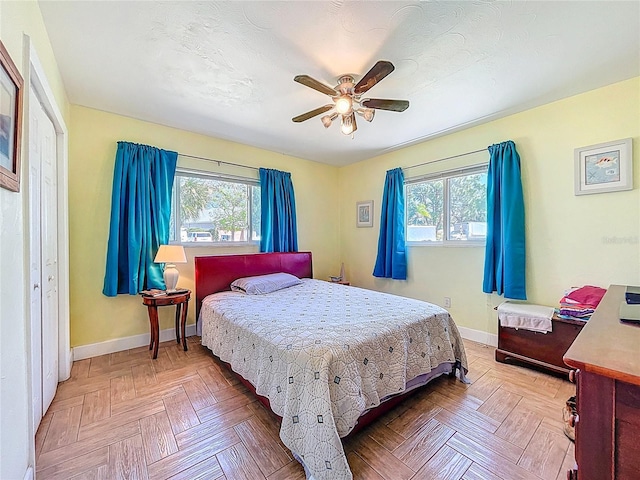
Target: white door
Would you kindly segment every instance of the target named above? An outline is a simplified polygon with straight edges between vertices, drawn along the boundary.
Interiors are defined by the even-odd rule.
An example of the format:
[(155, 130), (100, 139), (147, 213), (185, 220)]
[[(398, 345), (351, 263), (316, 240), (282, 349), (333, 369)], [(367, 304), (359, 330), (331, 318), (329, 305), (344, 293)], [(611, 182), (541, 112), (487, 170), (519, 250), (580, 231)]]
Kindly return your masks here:
[(29, 255), (30, 261), (30, 284), (31, 288), (30, 309), (31, 341), (32, 375), (32, 406), (34, 425), (35, 430), (43, 417), (42, 400), (42, 299), (41, 236), (40, 222), (41, 218), (41, 203), (40, 178), (41, 174), (40, 161), (41, 154), (38, 111), (40, 107), (35, 98), (32, 91), (29, 118), (29, 203), (30, 239)]
[(35, 93), (32, 88), (30, 107), (30, 159), (30, 181), (34, 182), (30, 187), (30, 242), (31, 264), (30, 271), (32, 290), (31, 302), (33, 401), (40, 404), (34, 406), (34, 424), (36, 428), (54, 397), (58, 381), (58, 247), (57, 191), (56, 134), (53, 124), (38, 101)]
[(47, 410), (55, 395), (58, 381), (58, 262), (57, 173), (56, 148), (56, 132), (53, 124), (41, 107), (42, 126), (41, 130), (42, 146), (41, 165), (42, 169), (41, 184), (41, 192), (42, 204), (41, 211), (42, 271), (43, 275), (42, 310), (42, 339), (43, 413)]

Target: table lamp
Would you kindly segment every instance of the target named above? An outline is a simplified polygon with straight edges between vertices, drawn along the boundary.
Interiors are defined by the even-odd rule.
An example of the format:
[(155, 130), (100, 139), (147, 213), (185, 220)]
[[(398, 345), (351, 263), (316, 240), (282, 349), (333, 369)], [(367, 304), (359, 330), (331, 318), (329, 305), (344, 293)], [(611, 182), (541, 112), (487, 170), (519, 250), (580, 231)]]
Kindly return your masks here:
[(164, 279), (167, 292), (172, 292), (176, 290), (176, 286), (179, 278), (179, 273), (175, 266), (176, 263), (187, 263), (186, 255), (183, 246), (177, 245), (160, 245), (159, 249), (154, 260), (155, 263), (164, 263)]

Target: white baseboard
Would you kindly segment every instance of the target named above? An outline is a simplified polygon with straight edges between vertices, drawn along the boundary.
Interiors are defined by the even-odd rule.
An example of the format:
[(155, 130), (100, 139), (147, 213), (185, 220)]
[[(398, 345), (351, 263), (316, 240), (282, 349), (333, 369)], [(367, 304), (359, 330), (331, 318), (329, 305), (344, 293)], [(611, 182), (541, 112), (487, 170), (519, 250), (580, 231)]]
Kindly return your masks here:
[(24, 480), (34, 480), (34, 471), (32, 466), (29, 466), (24, 476)]
[[(128, 337), (121, 338), (93, 344), (79, 346), (73, 348), (73, 360), (79, 360), (98, 356), (130, 349), (150, 344), (150, 334), (141, 334)], [(159, 331), (160, 342), (175, 340), (175, 327)], [(196, 335), (196, 328), (195, 324), (186, 325), (186, 337)]]
[(495, 347), (497, 347), (498, 343), (498, 338), (497, 334), (493, 334), (486, 332), (465, 327), (458, 326), (458, 329), (462, 337), (469, 340)]

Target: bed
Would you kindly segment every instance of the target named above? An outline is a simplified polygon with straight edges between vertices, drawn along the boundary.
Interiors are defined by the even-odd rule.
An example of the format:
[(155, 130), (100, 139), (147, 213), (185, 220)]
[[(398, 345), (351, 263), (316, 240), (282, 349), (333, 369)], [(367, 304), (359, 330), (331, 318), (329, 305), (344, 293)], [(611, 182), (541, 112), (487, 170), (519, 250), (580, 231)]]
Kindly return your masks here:
[[(428, 303), (373, 291), (312, 279), (312, 259), (310, 252), (259, 254), (195, 257), (196, 311), (203, 344), (231, 368), (281, 420), (280, 438), (304, 466), (308, 479), (352, 479), (340, 439), (439, 375), (458, 373), (463, 381), (467, 363), (462, 340), (454, 323), (447, 311)], [(289, 273), (301, 279), (300, 284), (264, 295), (249, 295), (230, 291), (230, 285), (235, 279), (280, 272)]]

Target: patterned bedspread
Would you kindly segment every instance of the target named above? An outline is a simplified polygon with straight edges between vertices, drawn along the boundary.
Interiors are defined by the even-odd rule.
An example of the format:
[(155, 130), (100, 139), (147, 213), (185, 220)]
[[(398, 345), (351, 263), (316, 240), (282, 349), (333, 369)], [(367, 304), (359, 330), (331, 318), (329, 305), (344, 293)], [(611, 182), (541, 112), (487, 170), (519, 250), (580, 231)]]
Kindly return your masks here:
[(200, 315), (202, 326), (202, 343), (256, 387), (257, 393), (268, 398), (274, 412), (283, 417), (280, 433), (283, 443), (302, 460), (308, 473), (316, 480), (352, 479), (340, 438), (351, 431), (362, 413), (380, 403), (381, 399), (403, 391), (408, 380), (430, 371), (441, 363), (459, 360), (466, 371), (467, 364), (462, 340), (454, 323), (447, 311), (429, 303), (378, 292), (316, 280), (305, 279), (302, 284), (265, 295), (248, 295), (232, 292), (215, 293), (204, 300)]

